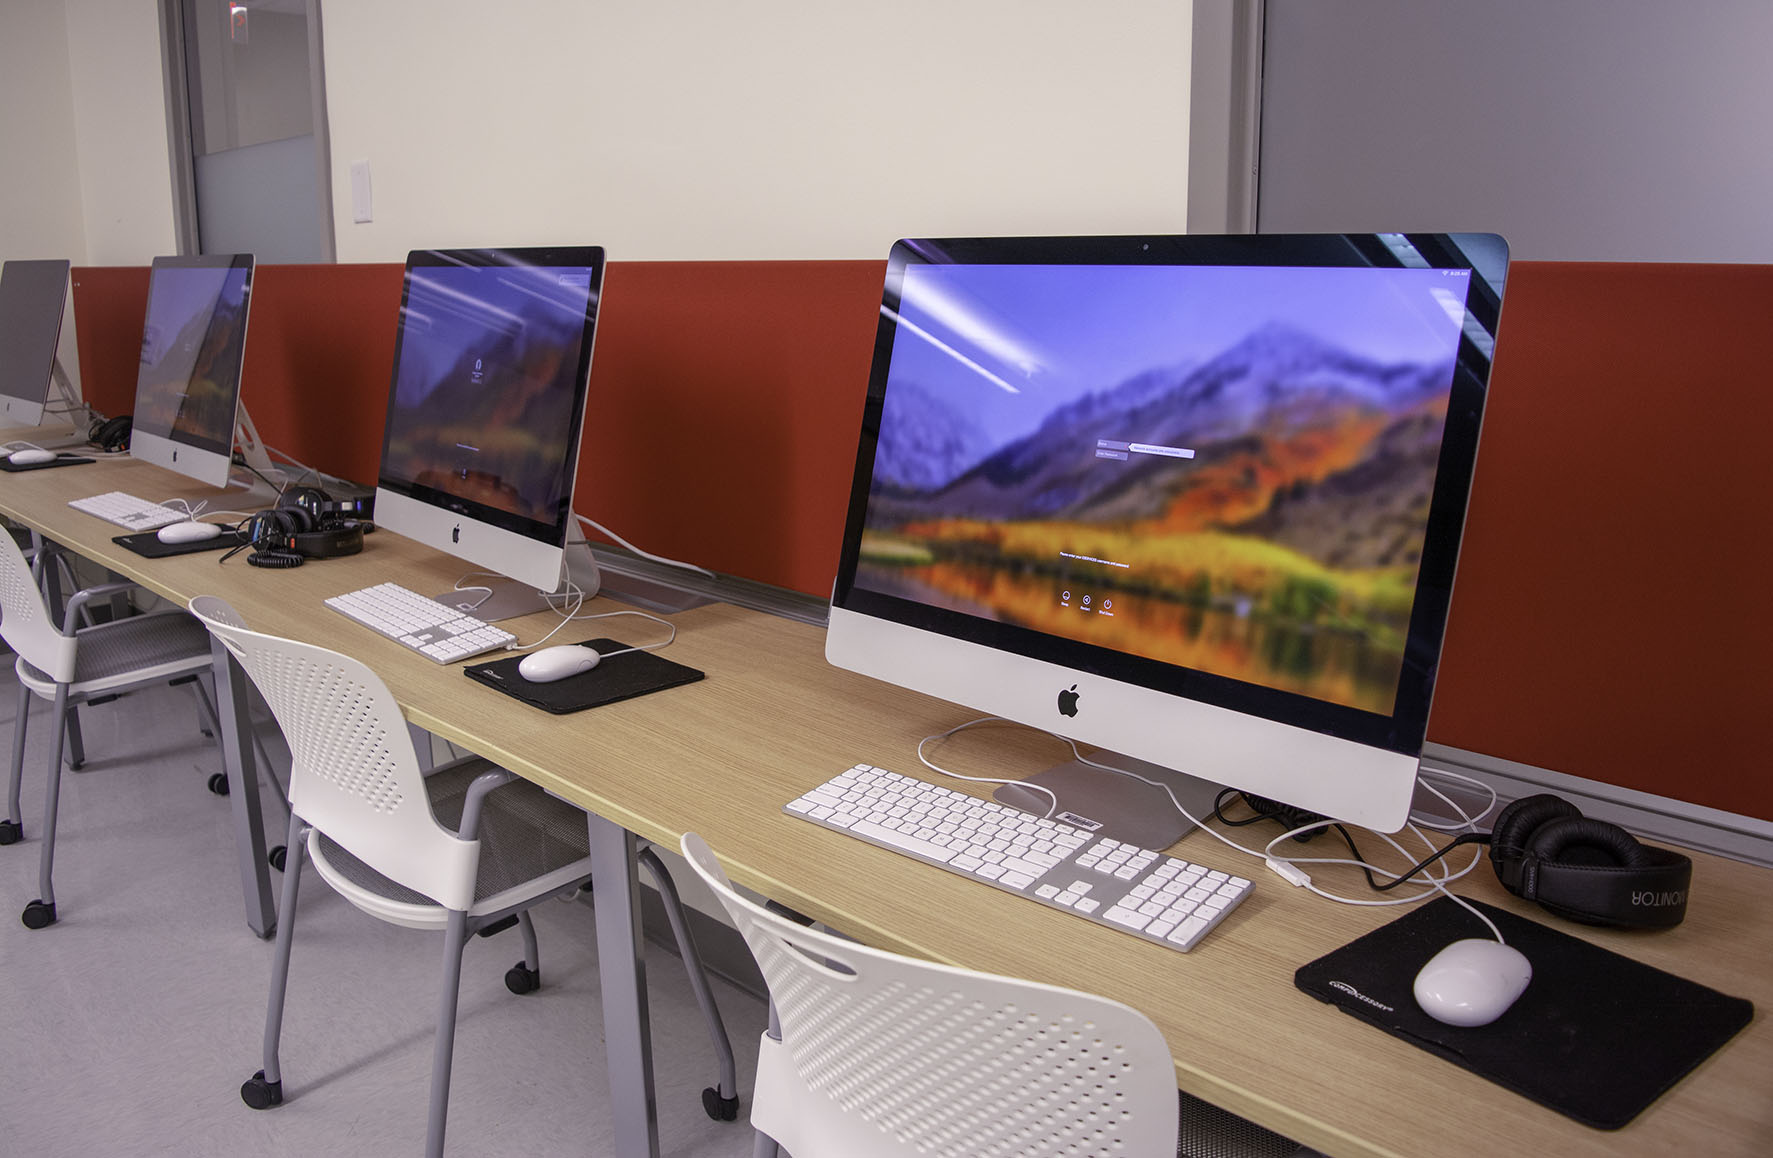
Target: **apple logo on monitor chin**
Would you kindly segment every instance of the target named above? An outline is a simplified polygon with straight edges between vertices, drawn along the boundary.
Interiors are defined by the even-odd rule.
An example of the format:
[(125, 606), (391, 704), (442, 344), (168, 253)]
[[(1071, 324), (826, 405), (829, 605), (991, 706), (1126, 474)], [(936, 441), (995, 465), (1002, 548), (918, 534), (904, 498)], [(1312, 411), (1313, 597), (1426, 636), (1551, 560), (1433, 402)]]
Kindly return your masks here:
[(1057, 703), (1058, 710), (1061, 714), (1068, 717), (1075, 717), (1078, 712), (1079, 695), (1074, 684), (1069, 689), (1058, 692)]

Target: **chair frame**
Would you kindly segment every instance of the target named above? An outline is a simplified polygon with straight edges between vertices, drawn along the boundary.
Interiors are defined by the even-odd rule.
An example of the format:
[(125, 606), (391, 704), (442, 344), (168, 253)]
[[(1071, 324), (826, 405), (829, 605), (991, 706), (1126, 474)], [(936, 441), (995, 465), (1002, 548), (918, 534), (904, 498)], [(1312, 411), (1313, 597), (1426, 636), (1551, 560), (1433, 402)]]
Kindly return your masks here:
[[(55, 548), (34, 535), (34, 558), (29, 563), (10, 534), (0, 546), (0, 581), (8, 588), (2, 597), (8, 611), (0, 620), (0, 633), (17, 654), (15, 670), (19, 685), (8, 789), (8, 814), (0, 824), (0, 844), (12, 844), (24, 838), (21, 796), (29, 711), (33, 697), (50, 701), (55, 730), (48, 770), (39, 869), (40, 896), (26, 905), (20, 918), (28, 929), (42, 929), (58, 921), (53, 879), (63, 758), (75, 770), (84, 765), (85, 755), (76, 708), (156, 684), (192, 684), (207, 723), (220, 734), (214, 706), (213, 661), (209, 651), (164, 661), (130, 671), (76, 682), (76, 666), (81, 637), (115, 628), (116, 624), (94, 624), (89, 609), (91, 603), (139, 589), (139, 584), (124, 581), (101, 584), (80, 590), (66, 600), (59, 631), (43, 588), (54, 584), (45, 578), (45, 561), (52, 557), (61, 562)], [(184, 615), (171, 610), (149, 614)]]
[[(358, 908), (385, 921), (408, 927), (444, 930), (444, 955), (427, 1122), (427, 1156), (443, 1154), (463, 952), (470, 935), (490, 936), (516, 922), (522, 932), (525, 957), (506, 974), (506, 986), (518, 995), (532, 991), (540, 982), (539, 946), (528, 910), (552, 896), (571, 894), (590, 886), (589, 857), (489, 897), (475, 899), (482, 817), (490, 794), (520, 778), (473, 755), (423, 773), (403, 714), (382, 680), (361, 661), (323, 647), (252, 631), (231, 606), (213, 596), (193, 598), (190, 608), (258, 684), (291, 745), (290, 820), (263, 1047), (264, 1066), (241, 1086), (242, 1099), (255, 1110), (280, 1105), (284, 1097), (279, 1049), (302, 864), (309, 859), (326, 882)], [(356, 706), (379, 727), (392, 774), (404, 797), (416, 782), (419, 798), (389, 810), (409, 812), (393, 841), (366, 822), (361, 806), (341, 807), (340, 791), (304, 762), (319, 747), (305, 741), (299, 707), (260, 681), (267, 654), (302, 656), (331, 666), (361, 694)], [(704, 1106), (713, 1118), (734, 1119), (737, 1111), (736, 1070), (731, 1047), (683, 917), (675, 888), (655, 853), (644, 849), (639, 856), (656, 878), (720, 1062), (720, 1086), (703, 1091)], [(349, 880), (326, 856), (322, 832), (381, 875), (438, 903), (422, 905), (391, 898)], [(467, 788), (459, 828), (453, 833), (438, 821), (422, 788), (423, 778), (482, 766)]]

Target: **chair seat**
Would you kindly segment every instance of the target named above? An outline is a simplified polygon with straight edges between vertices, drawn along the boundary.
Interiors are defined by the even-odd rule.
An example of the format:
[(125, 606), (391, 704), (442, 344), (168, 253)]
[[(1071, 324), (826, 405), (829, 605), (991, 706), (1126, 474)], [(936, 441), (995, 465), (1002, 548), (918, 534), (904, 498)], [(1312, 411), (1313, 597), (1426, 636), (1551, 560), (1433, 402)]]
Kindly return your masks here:
[[(588, 830), (585, 812), (520, 779), (493, 790), (483, 802), (479, 831), (481, 847), (472, 915), (498, 911), (524, 900), (565, 888), (590, 874)], [(310, 836), (309, 849), (322, 876), (350, 900), (373, 915), (411, 927), (443, 928), (448, 912), (431, 897), (389, 879), (317, 829)], [(460, 828), (465, 795), (474, 778), (497, 767), (484, 759), (468, 758), (429, 774), (424, 781), (436, 821), (454, 831)]]
[[(79, 630), (74, 677), (69, 686), (71, 695), (88, 696), (161, 681), (183, 672), (208, 670), (212, 661), (209, 633), (196, 618), (181, 610), (122, 618)], [(35, 693), (46, 698), (54, 697), (55, 682), (45, 673), (19, 657), (15, 666), (19, 679)]]

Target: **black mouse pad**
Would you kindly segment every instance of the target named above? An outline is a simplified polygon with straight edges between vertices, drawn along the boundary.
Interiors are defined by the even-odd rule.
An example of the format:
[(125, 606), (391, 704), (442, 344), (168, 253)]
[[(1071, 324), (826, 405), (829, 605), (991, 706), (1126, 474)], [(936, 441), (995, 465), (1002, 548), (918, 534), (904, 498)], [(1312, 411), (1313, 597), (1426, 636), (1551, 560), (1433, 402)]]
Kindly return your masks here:
[(701, 680), (705, 673), (645, 651), (623, 651), (629, 645), (605, 637), (580, 642), (610, 656), (588, 671), (549, 683), (530, 683), (516, 671), (523, 656), (505, 658), (464, 668), (466, 676), (553, 714), (566, 714)]
[(5, 458), (0, 458), (0, 470), (14, 473), (47, 469), (91, 463), (97, 461), (92, 458), (66, 454), (60, 454), (56, 459), (46, 462), (27, 464), (15, 464)]
[(1534, 921), (1473, 901), (1532, 964), (1533, 978), (1517, 1002), (1495, 1022), (1482, 1027), (1456, 1027), (1431, 1019), (1415, 1002), (1411, 987), (1420, 968), (1451, 941), (1490, 934), (1473, 915), (1444, 896), (1296, 970), (1298, 988), (1417, 1046), (1591, 1127), (1619, 1129), (1751, 1021), (1753, 1004), (1646, 965)]
[(225, 528), (221, 534), (209, 539), (178, 543), (165, 543), (158, 540), (157, 531), (132, 533), (113, 537), (112, 541), (144, 557), (159, 558), (218, 550), (245, 545), (245, 539), (231, 528)]

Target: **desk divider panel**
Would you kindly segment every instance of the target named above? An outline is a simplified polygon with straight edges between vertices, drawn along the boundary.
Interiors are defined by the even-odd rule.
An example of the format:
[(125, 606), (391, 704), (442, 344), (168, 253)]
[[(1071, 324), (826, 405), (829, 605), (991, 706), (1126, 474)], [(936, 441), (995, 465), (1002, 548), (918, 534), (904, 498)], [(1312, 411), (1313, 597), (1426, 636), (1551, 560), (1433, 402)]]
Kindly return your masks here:
[(261, 265), (256, 272), (242, 380), (243, 398), (263, 442), (324, 473), (374, 486), (379, 468), (404, 267), (390, 264), (315, 265)]
[(1762, 727), (1773, 701), (1773, 529), (1766, 503), (1773, 490), (1773, 384), (1766, 336), (1773, 313), (1773, 266), (1522, 262), (1511, 265), (1468, 519), (1429, 737), (1437, 742), (1771, 821), (1773, 790)]
[[(1765, 432), (1773, 426), (1773, 397), (1761, 332), (1773, 310), (1773, 267), (1518, 262), (1512, 266), (1466, 534), (1429, 737), (1449, 745), (1760, 818), (1773, 820), (1773, 777), (1766, 777), (1753, 722), (1773, 699), (1773, 615), (1766, 609), (1773, 545), (1761, 499), (1769, 490)], [(575, 508), (648, 550), (819, 597), (828, 594), (837, 562), (885, 262), (611, 262), (607, 271)], [(329, 473), (372, 484), (378, 464), (401, 279), (400, 265), (260, 266), (245, 368), (245, 398), (267, 443)], [(76, 268), (74, 289), (84, 393), (110, 415), (130, 410), (147, 284), (147, 269)]]
[(838, 561), (885, 272), (885, 262), (612, 262), (607, 268), (577, 493), (577, 510), (652, 552), (824, 598), (829, 596)]
[(109, 418), (131, 413), (142, 346), (150, 268), (142, 267), (74, 267), (70, 272), (80, 372), (80, 390), (83, 401)]

